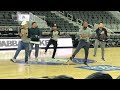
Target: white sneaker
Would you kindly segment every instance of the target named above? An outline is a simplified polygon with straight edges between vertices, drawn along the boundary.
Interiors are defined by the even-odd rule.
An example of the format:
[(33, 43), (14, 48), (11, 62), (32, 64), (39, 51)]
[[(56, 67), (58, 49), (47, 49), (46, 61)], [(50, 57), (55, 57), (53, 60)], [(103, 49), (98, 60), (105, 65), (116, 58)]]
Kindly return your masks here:
[(10, 59), (12, 62), (16, 63), (16, 59), (14, 58)]
[(38, 60), (38, 58), (35, 58), (36, 63)]
[(25, 61), (25, 66), (30, 66), (30, 64), (28, 60), (26, 63)]

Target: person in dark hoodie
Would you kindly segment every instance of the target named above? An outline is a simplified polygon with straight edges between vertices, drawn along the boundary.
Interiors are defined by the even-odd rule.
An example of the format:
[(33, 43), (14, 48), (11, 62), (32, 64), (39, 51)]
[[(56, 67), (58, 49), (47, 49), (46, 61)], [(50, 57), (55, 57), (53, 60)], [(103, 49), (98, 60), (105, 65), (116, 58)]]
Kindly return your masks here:
[(29, 57), (30, 57), (34, 44), (35, 46), (35, 60), (38, 61), (38, 57), (39, 51), (40, 39), (39, 41), (41, 33), (38, 27), (36, 22), (32, 22), (32, 28), (30, 28), (30, 37), (31, 41), (30, 42), (30, 46)]
[(102, 58), (100, 58), (104, 61), (105, 61), (104, 56), (104, 50), (106, 43), (107, 38), (108, 34), (107, 36), (107, 31), (104, 27), (103, 23), (101, 21), (98, 25), (98, 28), (96, 30), (96, 38), (94, 48), (94, 55), (92, 56), (96, 56), (96, 52), (97, 52), (98, 45), (100, 45), (101, 49)]
[(55, 56), (57, 48), (57, 41), (59, 37), (60, 33), (60, 31), (58, 29), (56, 24), (54, 24), (50, 33), (50, 39), (45, 49), (45, 54), (46, 54), (48, 49), (51, 44), (53, 44), (54, 48), (54, 49), (53, 53), (52, 58), (55, 59)]

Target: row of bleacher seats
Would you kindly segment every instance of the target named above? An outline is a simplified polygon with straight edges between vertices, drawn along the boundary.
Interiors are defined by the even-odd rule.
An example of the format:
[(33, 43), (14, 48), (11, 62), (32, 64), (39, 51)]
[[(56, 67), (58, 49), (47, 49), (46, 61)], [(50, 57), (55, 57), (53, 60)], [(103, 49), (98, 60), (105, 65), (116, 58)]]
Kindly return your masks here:
[[(53, 24), (51, 23), (56, 23), (58, 26), (60, 31), (63, 32), (78, 32), (79, 28), (78, 26), (74, 26), (73, 23), (69, 23), (69, 21), (66, 21), (62, 18), (58, 16), (53, 13), (52, 13), (49, 11), (31, 11), (32, 13), (38, 16), (45, 16), (45, 20), (46, 20), (48, 25), (50, 26)], [(108, 18), (111, 19), (111, 18), (115, 20), (117, 19), (114, 18), (105, 11), (63, 11), (66, 13), (74, 13), (72, 14), (76, 15), (78, 14), (82, 16), (83, 14), (83, 18), (86, 17), (94, 17), (103, 16), (102, 20), (104, 17), (105, 16), (109, 16)], [(13, 19), (9, 19), (4, 18), (0, 19), (0, 25), (4, 26), (5, 25), (10, 25), (8, 26), (12, 25), (16, 25), (15, 26), (19, 25), (16, 20), (15, 22)], [(113, 24), (104, 23), (107, 27), (116, 31), (117, 30), (120, 28), (120, 24), (116, 24), (112, 23)], [(14, 14), (15, 16), (16, 12), (17, 11), (0, 11), (1, 14), (12, 14), (10, 15)], [(41, 30), (44, 32), (48, 32), (51, 30), (48, 28), (42, 28)], [(114, 29), (116, 26), (118, 29)], [(98, 21), (97, 19), (96, 17), (96, 21)], [(28, 13), (30, 12), (29, 10)], [(107, 21), (107, 17), (106, 19)], [(25, 12), (26, 14), (26, 11)], [(100, 20), (100, 17), (99, 18)]]
[[(113, 34), (109, 36), (106, 42), (106, 47), (120, 47), (120, 34)], [(90, 39), (91, 48), (92, 47), (94, 47), (96, 37), (95, 39), (95, 36), (92, 36)], [(75, 48), (78, 44), (79, 38), (75, 38), (77, 39), (73, 39), (73, 46), (75, 43), (75, 47), (74, 45)], [(75, 35), (75, 37), (76, 37), (76, 36)]]
[(19, 25), (17, 21), (15, 21), (13, 16), (15, 16), (17, 12), (18, 11), (0, 11), (0, 26), (18, 26)]
[[(105, 26), (106, 26), (111, 29), (120, 28), (120, 23), (118, 19), (117, 21), (117, 19), (113, 17), (105, 11), (65, 11), (65, 14), (70, 14), (74, 16), (74, 18), (72, 19), (76, 20), (78, 18), (82, 20), (88, 20), (90, 24), (92, 24), (96, 23), (100, 21), (103, 21)], [(0, 11), (0, 25), (4, 26), (9, 25), (9, 26), (10, 27), (0, 27), (0, 37), (18, 37), (18, 33), (19, 27), (14, 27), (13, 26), (13, 25), (17, 26), (18, 24), (15, 20), (14, 22), (12, 15), (15, 15), (16, 13), (16, 11)], [(78, 32), (79, 28), (80, 27), (75, 26), (71, 23), (70, 23), (67, 21), (66, 21), (62, 18), (58, 16), (57, 16), (49, 11), (32, 11), (32, 13), (38, 16), (45, 16), (45, 20), (46, 20), (48, 25), (50, 26), (53, 24), (51, 23), (56, 23), (58, 26), (61, 32)], [(109, 47), (112, 46), (120, 46), (120, 35), (111, 35), (108, 37), (108, 41), (106, 45)], [(49, 32), (50, 30), (50, 28), (40, 28), (40, 31), (45, 32)], [(90, 40), (91, 44), (94, 45), (94, 43), (95, 37), (93, 36)], [(11, 28), (10, 25), (11, 25), (12, 25)], [(26, 14), (26, 11), (25, 12)], [(29, 11), (28, 12), (29, 14)]]
[[(120, 21), (113, 17), (108, 12), (104, 11), (64, 11), (66, 16), (68, 14), (74, 15), (73, 16), (74, 18), (72, 19), (78, 19), (78, 18), (82, 20), (88, 20), (90, 24), (94, 25), (92, 24), (96, 23), (100, 21), (103, 21), (106, 27), (107, 27), (115, 31), (119, 31), (120, 29)], [(73, 24), (68, 22), (69, 21), (66, 21), (58, 16), (57, 16), (49, 11), (31, 11), (36, 15), (41, 16), (41, 15), (46, 17), (46, 20), (48, 23), (50, 27), (50, 24), (54, 22), (57, 23), (61, 31), (65, 32), (69, 31), (67, 32), (71, 31), (74, 32), (75, 29), (75, 32), (78, 31), (79, 28), (75, 26), (75, 28)], [(12, 19), (12, 15), (14, 15), (18, 12), (16, 11), (0, 11), (0, 24), (1, 26), (10, 25), (19, 25), (17, 21), (15, 21)], [(25, 12), (26, 14), (26, 11)]]
[[(0, 37), (19, 37), (18, 32), (20, 28), (20, 26), (0, 26)], [(50, 31), (50, 28), (39, 28), (41, 32), (46, 32)]]
[(16, 26), (0, 26), (0, 37), (18, 37), (19, 35), (18, 36), (18, 31), (20, 27)]
[(73, 17), (73, 21), (77, 21), (79, 19), (83, 21), (86, 20), (90, 23), (88, 24), (94, 25), (96, 23), (103, 22), (104, 23), (107, 28), (108, 26), (108, 28), (118, 32), (120, 32), (120, 20), (119, 20), (111, 15), (111, 14), (106, 11), (59, 11), (63, 13), (63, 16), (64, 14), (67, 18), (69, 14), (73, 16), (72, 19)]
[(69, 21), (65, 21), (64, 19), (60, 17), (55, 15), (56, 14), (49, 12), (51, 11), (30, 11), (34, 14), (40, 16), (45, 16), (45, 20), (47, 21), (48, 25), (49, 26), (50, 26), (54, 23), (56, 23), (59, 28), (60, 31), (63, 32), (78, 32), (79, 28), (78, 26), (74, 26), (71, 22), (70, 24)]

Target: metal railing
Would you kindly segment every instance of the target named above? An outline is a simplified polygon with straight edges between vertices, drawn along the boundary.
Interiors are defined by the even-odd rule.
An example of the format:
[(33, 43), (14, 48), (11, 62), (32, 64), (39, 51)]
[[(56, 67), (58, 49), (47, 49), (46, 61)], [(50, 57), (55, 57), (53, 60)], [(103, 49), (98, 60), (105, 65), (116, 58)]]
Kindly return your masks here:
[(29, 11), (30, 19), (30, 23), (34, 21), (37, 22), (39, 28), (49, 28), (46, 21), (45, 22), (45, 17), (43, 18), (42, 16), (38, 16), (34, 15), (30, 12)]
[[(38, 27), (41, 28), (49, 28), (46, 21), (44, 21), (46, 20), (41, 17), (43, 16), (40, 17), (31, 13), (31, 12), (26, 13), (29, 15), (29, 19), (28, 24), (30, 29), (32, 22), (37, 22)], [(25, 14), (25, 11), (24, 13), (22, 12), (17, 12), (17, 14)], [(19, 25), (22, 21), (18, 21)]]
[(21, 28), (19, 26), (0, 26), (0, 31), (17, 31)]

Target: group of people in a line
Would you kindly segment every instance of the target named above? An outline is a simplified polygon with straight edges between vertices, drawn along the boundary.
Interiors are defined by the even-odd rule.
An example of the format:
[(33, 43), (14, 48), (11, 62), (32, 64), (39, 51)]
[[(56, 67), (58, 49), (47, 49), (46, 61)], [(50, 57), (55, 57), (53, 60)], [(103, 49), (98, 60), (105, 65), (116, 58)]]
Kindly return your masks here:
[[(31, 60), (31, 54), (34, 44), (35, 46), (35, 60), (38, 61), (39, 50), (40, 40), (41, 33), (40, 29), (39, 29), (37, 24), (36, 22), (32, 22), (32, 27), (30, 28), (28, 28), (28, 23), (25, 21), (24, 20), (21, 24), (20, 30), (19, 31), (19, 35), (21, 39), (21, 41), (19, 41), (17, 50), (16, 51), (14, 56), (11, 60), (12, 62), (16, 62), (16, 59), (21, 50), (23, 50), (24, 48), (25, 52), (25, 62), (27, 65), (30, 58)], [(54, 48), (53, 46), (54, 49), (52, 57), (54, 60), (55, 56), (55, 55), (57, 47), (57, 41), (60, 34), (60, 33), (57, 28), (56, 24), (55, 23), (52, 27), (52, 30), (50, 32), (50, 37), (51, 37), (48, 43), (48, 44), (45, 49), (45, 54), (46, 54), (48, 49), (51, 44), (53, 44)]]
[[(38, 27), (36, 22), (32, 22), (32, 27), (30, 28), (28, 28), (28, 25), (26, 21), (24, 21), (21, 23), (21, 27), (19, 31), (19, 35), (21, 39), (20, 43), (19, 41), (18, 47), (14, 56), (11, 60), (12, 62), (16, 62), (16, 59), (20, 51), (23, 49), (25, 50), (25, 63), (28, 64), (28, 57), (30, 60), (32, 50), (34, 45), (35, 45), (35, 60), (37, 61), (38, 59), (39, 49), (41, 32)], [(76, 55), (80, 50), (82, 48), (84, 48), (85, 52), (84, 64), (88, 66), (87, 61), (89, 53), (90, 44), (89, 40), (92, 34), (91, 30), (88, 26), (88, 22), (86, 21), (84, 21), (82, 26), (79, 31), (80, 39), (80, 40), (77, 47), (76, 48), (76, 49), (70, 58), (70, 60), (73, 60)], [(96, 56), (96, 54), (98, 46), (99, 44), (101, 47), (102, 53), (102, 57), (101, 59), (105, 61), (104, 56), (104, 49), (106, 44), (107, 36), (107, 31), (104, 27), (102, 22), (101, 22), (98, 24), (98, 28), (96, 30), (96, 38), (94, 48), (94, 55), (92, 56)], [(55, 57), (56, 51), (57, 49), (57, 45), (58, 39), (60, 35), (60, 31), (58, 29), (56, 24), (53, 24), (52, 28), (50, 32), (50, 39), (45, 49), (45, 52), (44, 53), (46, 54), (48, 49), (51, 44), (53, 44), (54, 51), (53, 52), (52, 58), (54, 59)]]
[[(92, 35), (92, 34), (91, 30), (92, 31), (88, 26), (88, 22), (86, 21), (84, 21), (82, 26), (79, 31), (80, 39), (80, 40), (76, 49), (70, 58), (70, 60), (73, 60), (76, 55), (80, 50), (82, 48), (84, 48), (85, 53), (84, 64), (87, 65), (89, 64), (87, 64), (88, 56), (89, 52), (90, 44), (89, 40)], [(100, 58), (104, 61), (105, 61), (104, 54), (104, 49), (106, 44), (107, 38), (108, 34), (107, 36), (107, 31), (104, 27), (103, 23), (101, 21), (98, 25), (98, 28), (96, 30), (96, 38), (94, 46), (94, 55), (93, 55), (95, 58), (98, 46), (99, 45), (100, 45), (102, 52), (101, 50), (102, 54), (101, 52), (102, 55), (102, 58)]]

